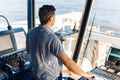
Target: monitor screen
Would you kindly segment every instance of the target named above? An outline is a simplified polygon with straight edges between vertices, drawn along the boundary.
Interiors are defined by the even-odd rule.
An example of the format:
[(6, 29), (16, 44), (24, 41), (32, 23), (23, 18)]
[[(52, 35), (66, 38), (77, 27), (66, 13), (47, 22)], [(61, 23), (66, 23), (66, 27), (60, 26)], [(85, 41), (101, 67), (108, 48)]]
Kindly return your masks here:
[(111, 50), (109, 54), (108, 61), (114, 62), (118, 62), (116, 61), (120, 60), (120, 49), (115, 48), (111, 48)]
[(26, 36), (24, 31), (19, 31), (21, 32), (15, 32), (14, 34), (17, 46), (18, 51), (20, 49), (22, 49), (26, 47)]
[(112, 47), (111, 47), (108, 55), (106, 60), (105, 65), (108, 69), (109, 68), (113, 69), (117, 71), (118, 70), (120, 70), (120, 49)]
[(12, 40), (10, 34), (6, 34), (1, 36), (0, 37), (0, 55), (1, 55), (15, 51), (14, 50), (14, 48)]

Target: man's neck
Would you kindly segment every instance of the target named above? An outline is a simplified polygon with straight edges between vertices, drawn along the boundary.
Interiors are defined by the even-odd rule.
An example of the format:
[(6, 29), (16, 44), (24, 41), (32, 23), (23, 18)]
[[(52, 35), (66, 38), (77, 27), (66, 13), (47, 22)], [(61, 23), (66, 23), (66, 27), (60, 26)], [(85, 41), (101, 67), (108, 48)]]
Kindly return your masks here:
[(46, 24), (44, 24), (45, 27), (50, 28), (51, 26), (52, 25)]

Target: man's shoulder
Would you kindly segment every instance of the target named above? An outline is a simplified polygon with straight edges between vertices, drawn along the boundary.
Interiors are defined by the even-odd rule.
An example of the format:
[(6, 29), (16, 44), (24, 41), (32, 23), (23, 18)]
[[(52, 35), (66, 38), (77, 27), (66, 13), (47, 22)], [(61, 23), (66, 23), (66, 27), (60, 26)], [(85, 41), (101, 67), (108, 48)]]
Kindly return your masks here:
[(35, 27), (30, 29), (29, 28), (28, 34), (32, 33), (36, 33), (37, 32), (39, 27)]
[(54, 40), (59, 40), (59, 38), (53, 33), (49, 33), (48, 36), (49, 37)]

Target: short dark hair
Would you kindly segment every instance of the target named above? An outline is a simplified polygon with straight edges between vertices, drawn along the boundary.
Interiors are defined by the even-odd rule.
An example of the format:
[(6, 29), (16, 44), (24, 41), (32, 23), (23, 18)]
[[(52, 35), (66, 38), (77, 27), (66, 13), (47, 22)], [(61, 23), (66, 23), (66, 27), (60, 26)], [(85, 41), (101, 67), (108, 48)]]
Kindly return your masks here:
[(38, 15), (39, 13), (39, 18), (42, 25), (46, 24), (49, 20), (51, 16), (55, 15), (55, 10), (56, 10), (54, 6), (52, 5), (43, 5), (43, 6), (39, 8), (39, 12)]

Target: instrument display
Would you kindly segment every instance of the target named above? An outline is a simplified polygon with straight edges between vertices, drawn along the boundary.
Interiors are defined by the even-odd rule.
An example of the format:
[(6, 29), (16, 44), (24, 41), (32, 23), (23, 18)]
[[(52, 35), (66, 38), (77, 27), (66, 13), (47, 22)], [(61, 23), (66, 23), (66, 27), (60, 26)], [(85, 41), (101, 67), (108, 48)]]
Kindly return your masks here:
[(14, 48), (12, 40), (10, 34), (3, 34), (5, 35), (0, 35), (0, 56), (14, 51)]
[(120, 49), (112, 47), (111, 47), (109, 51), (109, 53), (107, 57), (105, 62), (105, 66), (108, 68), (111, 68), (117, 71), (120, 71)]

